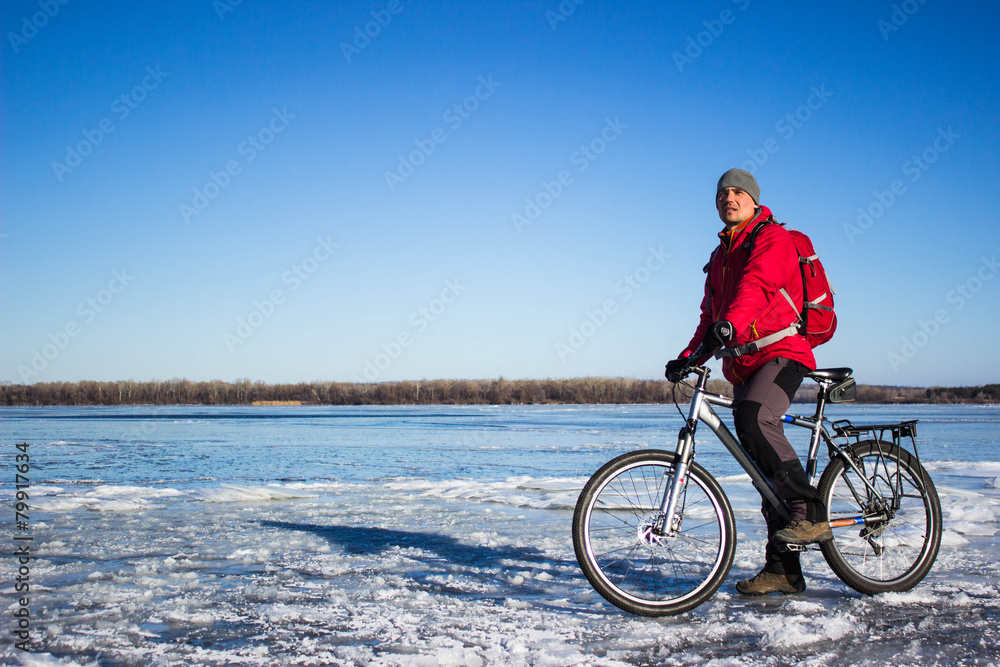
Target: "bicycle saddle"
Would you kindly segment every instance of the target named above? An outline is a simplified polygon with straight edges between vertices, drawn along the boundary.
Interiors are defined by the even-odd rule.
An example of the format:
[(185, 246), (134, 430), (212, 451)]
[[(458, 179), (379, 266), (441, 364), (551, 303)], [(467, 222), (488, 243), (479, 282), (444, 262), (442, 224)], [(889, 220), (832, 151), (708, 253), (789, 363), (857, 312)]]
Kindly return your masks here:
[(817, 381), (822, 380), (839, 381), (847, 378), (851, 376), (853, 369), (845, 367), (836, 368), (818, 369), (807, 374), (809, 377)]

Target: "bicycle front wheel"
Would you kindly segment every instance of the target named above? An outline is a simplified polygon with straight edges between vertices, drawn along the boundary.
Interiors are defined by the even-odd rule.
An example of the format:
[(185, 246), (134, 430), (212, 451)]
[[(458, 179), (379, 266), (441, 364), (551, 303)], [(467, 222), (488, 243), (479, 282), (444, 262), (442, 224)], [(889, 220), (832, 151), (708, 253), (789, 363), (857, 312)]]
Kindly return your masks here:
[(628, 453), (609, 461), (591, 477), (578, 498), (573, 520), (573, 539), (578, 563), (593, 587), (609, 602), (630, 613), (647, 616), (662, 616), (683, 613), (701, 604), (715, 593), (729, 572), (735, 552), (735, 522), (730, 504), (719, 484), (704, 468), (692, 462), (679, 499), (672, 536), (664, 533), (660, 506), (664, 492), (675, 476), (675, 454), (660, 450), (641, 450)]
[[(915, 457), (895, 444), (874, 440), (859, 442), (846, 451), (857, 467), (857, 471), (846, 465), (842, 457), (833, 459), (822, 475), (818, 490), (827, 507), (835, 539), (820, 545), (825, 559), (840, 579), (853, 589), (866, 594), (910, 590), (925, 577), (936, 558), (940, 544), (942, 525), (940, 502), (931, 479)], [(864, 522), (846, 525), (852, 519)]]

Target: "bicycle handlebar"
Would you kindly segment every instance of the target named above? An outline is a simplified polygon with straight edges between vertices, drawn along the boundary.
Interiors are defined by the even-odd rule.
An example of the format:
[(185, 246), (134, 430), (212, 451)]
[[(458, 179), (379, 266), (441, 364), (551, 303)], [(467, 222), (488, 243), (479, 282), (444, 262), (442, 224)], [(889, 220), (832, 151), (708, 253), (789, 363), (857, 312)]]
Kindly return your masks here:
[(717, 347), (710, 349), (701, 344), (696, 351), (687, 358), (687, 362), (680, 370), (668, 375), (667, 379), (676, 384), (692, 373), (696, 368), (700, 367), (712, 357), (719, 348)]

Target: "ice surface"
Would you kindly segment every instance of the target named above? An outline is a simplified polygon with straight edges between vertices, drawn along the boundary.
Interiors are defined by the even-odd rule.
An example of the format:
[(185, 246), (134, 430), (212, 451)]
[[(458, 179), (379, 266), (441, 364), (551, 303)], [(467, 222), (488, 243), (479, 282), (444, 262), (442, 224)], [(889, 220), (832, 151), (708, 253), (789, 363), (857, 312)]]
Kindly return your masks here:
[[(656, 620), (631, 618), (606, 604), (590, 588), (576, 566), (569, 537), (569, 512), (562, 497), (582, 480), (520, 476), (477, 489), (470, 483), (392, 480), (300, 490), (291, 485), (223, 486), (180, 493), (151, 488), (143, 499), (136, 487), (102, 485), (92, 496), (68, 486), (44, 496), (49, 508), (31, 575), (45, 584), (34, 596), (39, 642), (50, 653), (88, 666), (99, 651), (104, 664), (279, 664), (492, 665), (779, 664), (816, 658), (815, 664), (879, 665), (898, 652), (895, 665), (955, 664), (941, 643), (995, 660), (999, 598), (994, 513), (976, 510), (992, 499), (942, 494), (948, 528), (937, 567), (915, 591), (869, 598), (850, 591), (833, 576), (818, 553), (804, 555), (810, 588), (800, 596), (748, 600), (730, 593), (731, 582), (754, 573), (762, 540), (755, 503), (744, 510), (737, 561), (729, 582), (712, 601), (681, 617)], [(111, 521), (86, 509), (136, 503)], [(93, 502), (57, 507), (61, 496)], [(27, 664), (49, 667), (56, 658), (35, 657)]]
[(315, 494), (276, 485), (269, 485), (265, 487), (247, 487), (227, 484), (223, 484), (218, 489), (200, 489), (192, 492), (192, 495), (211, 502), (241, 502), (271, 500), (283, 500), (319, 497)]
[[(817, 551), (802, 555), (809, 587), (802, 595), (744, 599), (731, 586), (760, 568), (763, 539), (759, 499), (742, 472), (724, 469), (718, 474), (737, 512), (739, 538), (734, 566), (725, 584), (710, 601), (683, 616), (655, 619), (630, 616), (605, 602), (587, 583), (575, 560), (570, 532), (571, 510), (588, 474), (613, 455), (653, 437), (622, 437), (621, 412), (605, 427), (601, 411), (557, 412), (559, 434), (539, 428), (547, 413), (527, 410), (502, 414), (517, 425), (506, 438), (457, 435), (447, 424), (416, 429), (409, 411), (407, 426), (366, 426), (353, 439), (381, 428), (386, 441), (407, 437), (421, 444), (408, 450), (381, 452), (382, 469), (368, 464), (372, 452), (349, 443), (321, 449), (306, 436), (275, 449), (271, 435), (249, 444), (236, 428), (230, 438), (195, 429), (191, 438), (240, 443), (206, 450), (212, 466), (188, 458), (168, 459), (169, 447), (135, 450), (94, 447), (92, 453), (64, 458), (64, 448), (86, 449), (87, 437), (50, 428), (36, 456), (57, 461), (33, 489), (32, 628), (40, 654), (17, 653), (5, 636), (0, 662), (38, 667), (110, 665), (711, 665), (715, 667), (766, 665), (984, 665), (1000, 663), (1000, 560), (997, 539), (1000, 491), (982, 483), (993, 461), (927, 460), (941, 497), (945, 529), (939, 558), (924, 582), (911, 591), (870, 597), (854, 592), (838, 580)], [(299, 451), (300, 466), (285, 465), (270, 476), (240, 467), (248, 452), (283, 462)], [(160, 435), (190, 453), (184, 434), (192, 420), (178, 420)], [(124, 457), (147, 462), (141, 474), (126, 474), (109, 464)], [(455, 436), (455, 449), (436, 450), (429, 443)], [(576, 438), (580, 447), (569, 455), (559, 443)], [(591, 452), (585, 442), (618, 443)], [(0, 527), (0, 536), (10, 545), (10, 522)], [(586, 433), (575, 434), (572, 419), (580, 419)], [(706, 456), (700, 460), (711, 469), (723, 465)], [(12, 489), (3, 488), (0, 500), (10, 502)], [(6, 596), (7, 620), (16, 601)], [(462, 455), (469, 446), (490, 448)], [(606, 440), (593, 434), (606, 427)]]

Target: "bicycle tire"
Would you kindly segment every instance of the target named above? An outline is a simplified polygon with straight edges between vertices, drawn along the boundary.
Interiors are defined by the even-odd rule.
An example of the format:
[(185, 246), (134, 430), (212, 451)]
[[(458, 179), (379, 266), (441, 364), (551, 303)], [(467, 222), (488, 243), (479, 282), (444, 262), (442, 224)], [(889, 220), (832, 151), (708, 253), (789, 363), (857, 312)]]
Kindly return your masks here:
[(876, 440), (866, 440), (852, 446), (846, 452), (880, 494), (873, 494), (841, 457), (835, 457), (827, 466), (820, 480), (818, 491), (827, 509), (828, 520), (884, 513), (880, 507), (884, 502), (890, 509), (891, 518), (883, 522), (834, 528), (834, 539), (821, 544), (822, 553), (833, 571), (849, 587), (867, 595), (910, 590), (924, 578), (934, 563), (940, 546), (942, 523), (940, 502), (932, 481), (915, 456), (892, 443)]
[(624, 454), (603, 465), (584, 486), (575, 508), (572, 533), (577, 560), (587, 579), (599, 594), (612, 604), (629, 613), (645, 616), (663, 616), (680, 614), (701, 604), (714, 594), (728, 574), (735, 554), (736, 528), (732, 508), (720, 485), (704, 468), (693, 462), (689, 467), (688, 482), (679, 499), (677, 510), (680, 526), (675, 537), (658, 536), (650, 530), (657, 517), (666, 479), (673, 476), (675, 454), (661, 450), (640, 450)]

